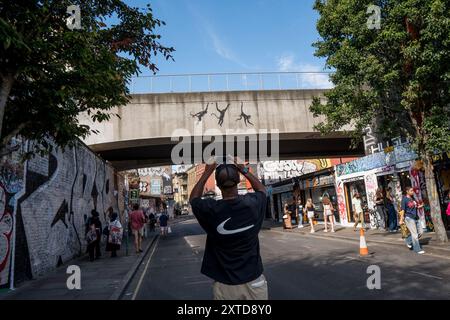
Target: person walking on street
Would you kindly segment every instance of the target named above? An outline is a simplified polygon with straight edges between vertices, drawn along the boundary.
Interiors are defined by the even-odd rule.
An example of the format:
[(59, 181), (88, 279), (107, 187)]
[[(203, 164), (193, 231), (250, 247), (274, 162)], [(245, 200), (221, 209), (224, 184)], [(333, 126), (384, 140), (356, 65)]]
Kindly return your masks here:
[(307, 214), (308, 219), (311, 227), (311, 231), (309, 232), (313, 233), (315, 232), (314, 225), (314, 214), (315, 216), (314, 206), (311, 198), (308, 198), (306, 203), (305, 206), (305, 210)]
[(145, 222), (145, 218), (144, 214), (142, 210), (139, 210), (139, 205), (134, 203), (133, 207), (133, 211), (130, 213), (130, 217), (131, 227), (135, 240), (135, 245), (136, 253), (140, 253), (143, 252), (142, 248), (142, 244), (143, 230)]
[(284, 229), (292, 229), (292, 218), (291, 216), (292, 212), (289, 208), (289, 204), (287, 202), (284, 206), (283, 224)]
[(365, 228), (364, 215), (362, 207), (362, 201), (359, 192), (355, 192), (353, 199), (352, 197), (352, 202), (354, 217), (355, 222), (354, 227), (354, 231), (356, 231), (356, 229), (359, 223), (361, 223), (361, 227), (364, 229)]
[(95, 209), (91, 211), (91, 217), (87, 220), (86, 225), (85, 234), (86, 232), (86, 238), (88, 243), (87, 248), (87, 252), (89, 253), (89, 257), (90, 261), (94, 261), (95, 259), (99, 259), (101, 256), (100, 245), (102, 225), (99, 217), (99, 213)]
[(303, 205), (300, 198), (299, 200), (298, 198), (297, 207), (298, 224), (298, 228), (303, 228), (303, 218), (304, 210)]
[(329, 198), (325, 196), (322, 200), (324, 216), (325, 229), (324, 232), (328, 232), (328, 224), (327, 220), (329, 220), (331, 225), (331, 232), (333, 233), (335, 232), (334, 227), (334, 220), (333, 213), (334, 209), (331, 202)]
[(110, 214), (110, 220), (108, 224), (107, 239), (106, 251), (110, 251), (111, 253), (111, 257), (117, 257), (117, 251), (121, 249), (120, 248), (122, 240), (123, 232), (123, 228), (118, 218), (118, 213), (114, 212)]
[[(263, 266), (260, 251), (258, 235), (262, 225), (266, 211), (267, 199), (265, 186), (259, 181), (239, 159), (235, 158), (233, 163), (226, 163), (218, 166), (214, 163), (207, 164), (203, 174), (191, 192), (190, 201), (194, 215), (207, 234), (204, 256), (201, 272), (214, 280), (213, 291), (215, 300), (241, 299), (252, 300), (268, 300), (267, 282), (263, 274)], [(222, 200), (217, 200), (209, 198), (202, 199), (202, 195), (206, 182), (215, 169), (215, 181), (222, 193)], [(243, 195), (238, 195), (238, 187), (241, 173), (250, 183), (254, 191)]]
[(384, 202), (384, 198), (382, 190), (378, 188), (375, 193), (374, 200), (376, 206), (376, 210), (378, 218), (378, 229), (382, 230), (386, 230), (386, 212)]
[(425, 252), (420, 245), (419, 239), (423, 232), (420, 222), (418, 214), (417, 209), (423, 207), (423, 205), (418, 205), (414, 198), (414, 190), (411, 186), (406, 189), (406, 195), (402, 198), (401, 208), (402, 212), (401, 217), (400, 224), (406, 224), (407, 227), (410, 233), (410, 235), (405, 239), (407, 247), (414, 250), (418, 254), (424, 254)]
[(149, 217), (148, 220), (149, 226), (149, 230), (150, 232), (154, 232), (155, 230), (156, 218), (154, 213), (150, 211)]
[(160, 216), (159, 220), (160, 230), (160, 232), (162, 236), (166, 236), (168, 233), (168, 223), (169, 217), (165, 212)]
[(386, 191), (386, 199), (388, 214), (388, 220), (389, 232), (396, 232), (398, 228), (397, 221), (397, 213), (394, 205), (395, 201), (394, 197), (392, 193), (392, 188), (388, 187)]

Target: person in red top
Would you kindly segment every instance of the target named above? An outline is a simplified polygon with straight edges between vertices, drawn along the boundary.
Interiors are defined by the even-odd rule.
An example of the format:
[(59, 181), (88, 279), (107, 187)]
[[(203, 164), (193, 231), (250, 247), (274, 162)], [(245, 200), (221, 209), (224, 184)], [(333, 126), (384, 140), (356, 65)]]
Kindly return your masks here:
[(142, 244), (143, 230), (145, 223), (145, 216), (142, 210), (139, 210), (139, 205), (134, 203), (133, 207), (133, 211), (129, 214), (129, 219), (131, 223), (131, 228), (135, 239), (135, 243), (136, 253), (144, 252), (143, 251), (141, 247)]

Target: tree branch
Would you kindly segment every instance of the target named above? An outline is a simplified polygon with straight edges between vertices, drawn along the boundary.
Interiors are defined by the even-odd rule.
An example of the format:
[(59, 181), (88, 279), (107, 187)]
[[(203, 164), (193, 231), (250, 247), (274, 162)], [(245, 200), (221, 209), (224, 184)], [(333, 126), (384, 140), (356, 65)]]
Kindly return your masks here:
[(8, 134), (4, 137), (2, 138), (1, 142), (1, 146), (6, 146), (9, 141), (15, 136), (21, 132), (27, 125), (31, 124), (31, 121), (27, 121), (23, 123), (22, 123), (13, 130)]

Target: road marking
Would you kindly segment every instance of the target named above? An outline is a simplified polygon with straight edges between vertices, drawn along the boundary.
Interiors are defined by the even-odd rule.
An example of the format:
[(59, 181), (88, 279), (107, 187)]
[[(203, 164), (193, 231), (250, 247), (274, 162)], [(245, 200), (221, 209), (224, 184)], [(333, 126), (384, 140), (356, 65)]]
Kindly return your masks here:
[(143, 280), (144, 277), (146, 273), (150, 262), (156, 249), (160, 238), (158, 237), (150, 255), (143, 272), (140, 278), (137, 286), (133, 296), (131, 300), (135, 300), (138, 293), (142, 284)]
[(195, 244), (189, 239), (187, 238), (189, 237), (184, 237), (184, 239), (190, 247), (191, 248), (199, 248), (200, 246)]
[(410, 272), (413, 273), (427, 277), (436, 279), (441, 280), (443, 280), (443, 278), (436, 276), (431, 275), (424, 273), (414, 271)]

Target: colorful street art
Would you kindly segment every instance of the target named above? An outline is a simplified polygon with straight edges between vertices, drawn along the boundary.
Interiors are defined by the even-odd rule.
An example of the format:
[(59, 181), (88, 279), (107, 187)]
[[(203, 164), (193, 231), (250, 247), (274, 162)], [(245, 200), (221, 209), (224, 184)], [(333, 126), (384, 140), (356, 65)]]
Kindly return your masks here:
[(0, 165), (0, 287), (8, 284), (10, 271), (11, 259), (11, 254), (12, 250), (11, 245), (13, 230), (14, 218), (14, 212), (16, 204), (16, 196), (23, 187), (23, 166), (19, 159), (10, 156), (1, 160)]
[(22, 245), (16, 245), (14, 278), (19, 281), (36, 277), (45, 274), (65, 262), (85, 252), (85, 222), (93, 209), (99, 211), (102, 223), (106, 223), (110, 210), (121, 213), (124, 207), (122, 199), (124, 184), (113, 169), (83, 145), (80, 144), (71, 149), (53, 151), (45, 157), (37, 155), (22, 165), (2, 161), (0, 170), (0, 286), (6, 286), (10, 280), (11, 274), (10, 266), (11, 240), (14, 212), (16, 216), (16, 237)]
[(339, 211), (340, 219), (341, 223), (344, 223), (348, 221), (347, 215), (345, 201), (344, 187), (344, 183), (342, 181), (338, 181), (336, 185), (337, 185), (337, 189), (336, 187), (337, 193), (337, 198)]
[(380, 152), (369, 155), (344, 164), (340, 164), (336, 166), (336, 173), (337, 177), (354, 173), (368, 171), (374, 169), (392, 165), (398, 163), (413, 160), (417, 158), (417, 155), (411, 149), (408, 144), (401, 145), (395, 146), (393, 152)]
[(259, 164), (258, 173), (260, 179), (264, 179), (268, 183), (274, 182), (290, 178), (299, 176), (331, 167), (333, 164), (331, 159), (314, 159), (312, 160), (297, 160), (275, 161), (264, 161)]

